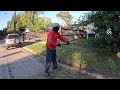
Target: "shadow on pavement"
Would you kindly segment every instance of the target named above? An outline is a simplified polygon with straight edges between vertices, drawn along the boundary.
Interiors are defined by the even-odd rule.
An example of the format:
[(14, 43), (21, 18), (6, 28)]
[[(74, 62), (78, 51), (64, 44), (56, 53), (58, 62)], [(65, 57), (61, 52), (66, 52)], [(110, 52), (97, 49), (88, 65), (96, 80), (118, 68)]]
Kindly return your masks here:
[(17, 52), (16, 52), (9, 54), (2, 56), (0, 58), (3, 58), (14, 54), (22, 52), (23, 51), (19, 51)]
[(33, 41), (28, 41), (22, 42), (22, 47), (24, 47), (28, 45), (34, 44), (35, 43), (43, 41), (41, 40), (37, 40)]

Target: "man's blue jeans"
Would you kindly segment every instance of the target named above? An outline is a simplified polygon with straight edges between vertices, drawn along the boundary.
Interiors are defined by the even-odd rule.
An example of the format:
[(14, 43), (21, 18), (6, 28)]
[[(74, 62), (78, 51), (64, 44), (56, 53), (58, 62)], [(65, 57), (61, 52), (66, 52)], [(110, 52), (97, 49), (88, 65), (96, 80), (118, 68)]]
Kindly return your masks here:
[(48, 72), (52, 61), (53, 64), (53, 68), (57, 68), (56, 53), (56, 50), (52, 50), (48, 48), (47, 47), (46, 54), (46, 61), (45, 72)]

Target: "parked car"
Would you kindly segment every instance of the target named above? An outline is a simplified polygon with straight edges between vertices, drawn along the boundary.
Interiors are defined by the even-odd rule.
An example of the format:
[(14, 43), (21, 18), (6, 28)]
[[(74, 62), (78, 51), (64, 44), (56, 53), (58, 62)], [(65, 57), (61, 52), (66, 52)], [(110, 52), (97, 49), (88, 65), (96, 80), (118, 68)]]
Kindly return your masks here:
[(9, 34), (6, 36), (5, 43), (7, 47), (8, 50), (9, 47), (13, 47), (13, 46), (17, 47), (17, 48), (21, 46), (21, 42), (20, 37), (18, 34)]

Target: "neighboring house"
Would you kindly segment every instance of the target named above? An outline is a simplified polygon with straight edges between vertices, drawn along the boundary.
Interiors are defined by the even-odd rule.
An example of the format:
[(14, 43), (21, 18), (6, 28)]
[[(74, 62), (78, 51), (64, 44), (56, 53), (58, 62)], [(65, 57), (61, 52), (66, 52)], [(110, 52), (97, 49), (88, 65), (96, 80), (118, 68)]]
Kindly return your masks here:
[(95, 23), (91, 23), (89, 24), (88, 24), (86, 28), (87, 30), (86, 29), (87, 39), (90, 37), (95, 37), (94, 27), (95, 29), (94, 24)]
[(94, 29), (94, 25), (95, 24), (91, 23), (87, 25), (87, 34), (95, 34)]
[(31, 31), (27, 28), (25, 31), (27, 33)]
[(28, 33), (34, 31), (30, 28), (26, 28), (25, 32)]
[(25, 38), (26, 40), (30, 40), (33, 36), (32, 33), (32, 29), (30, 28), (26, 28), (25, 33)]

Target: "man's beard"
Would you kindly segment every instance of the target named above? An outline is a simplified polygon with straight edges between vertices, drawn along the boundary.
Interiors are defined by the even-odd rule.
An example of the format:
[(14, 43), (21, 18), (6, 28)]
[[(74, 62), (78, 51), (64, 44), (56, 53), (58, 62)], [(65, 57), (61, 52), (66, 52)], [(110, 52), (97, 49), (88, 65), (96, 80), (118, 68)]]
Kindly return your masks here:
[(58, 33), (57, 32), (59, 31), (59, 27), (55, 27), (53, 28), (54, 32)]

